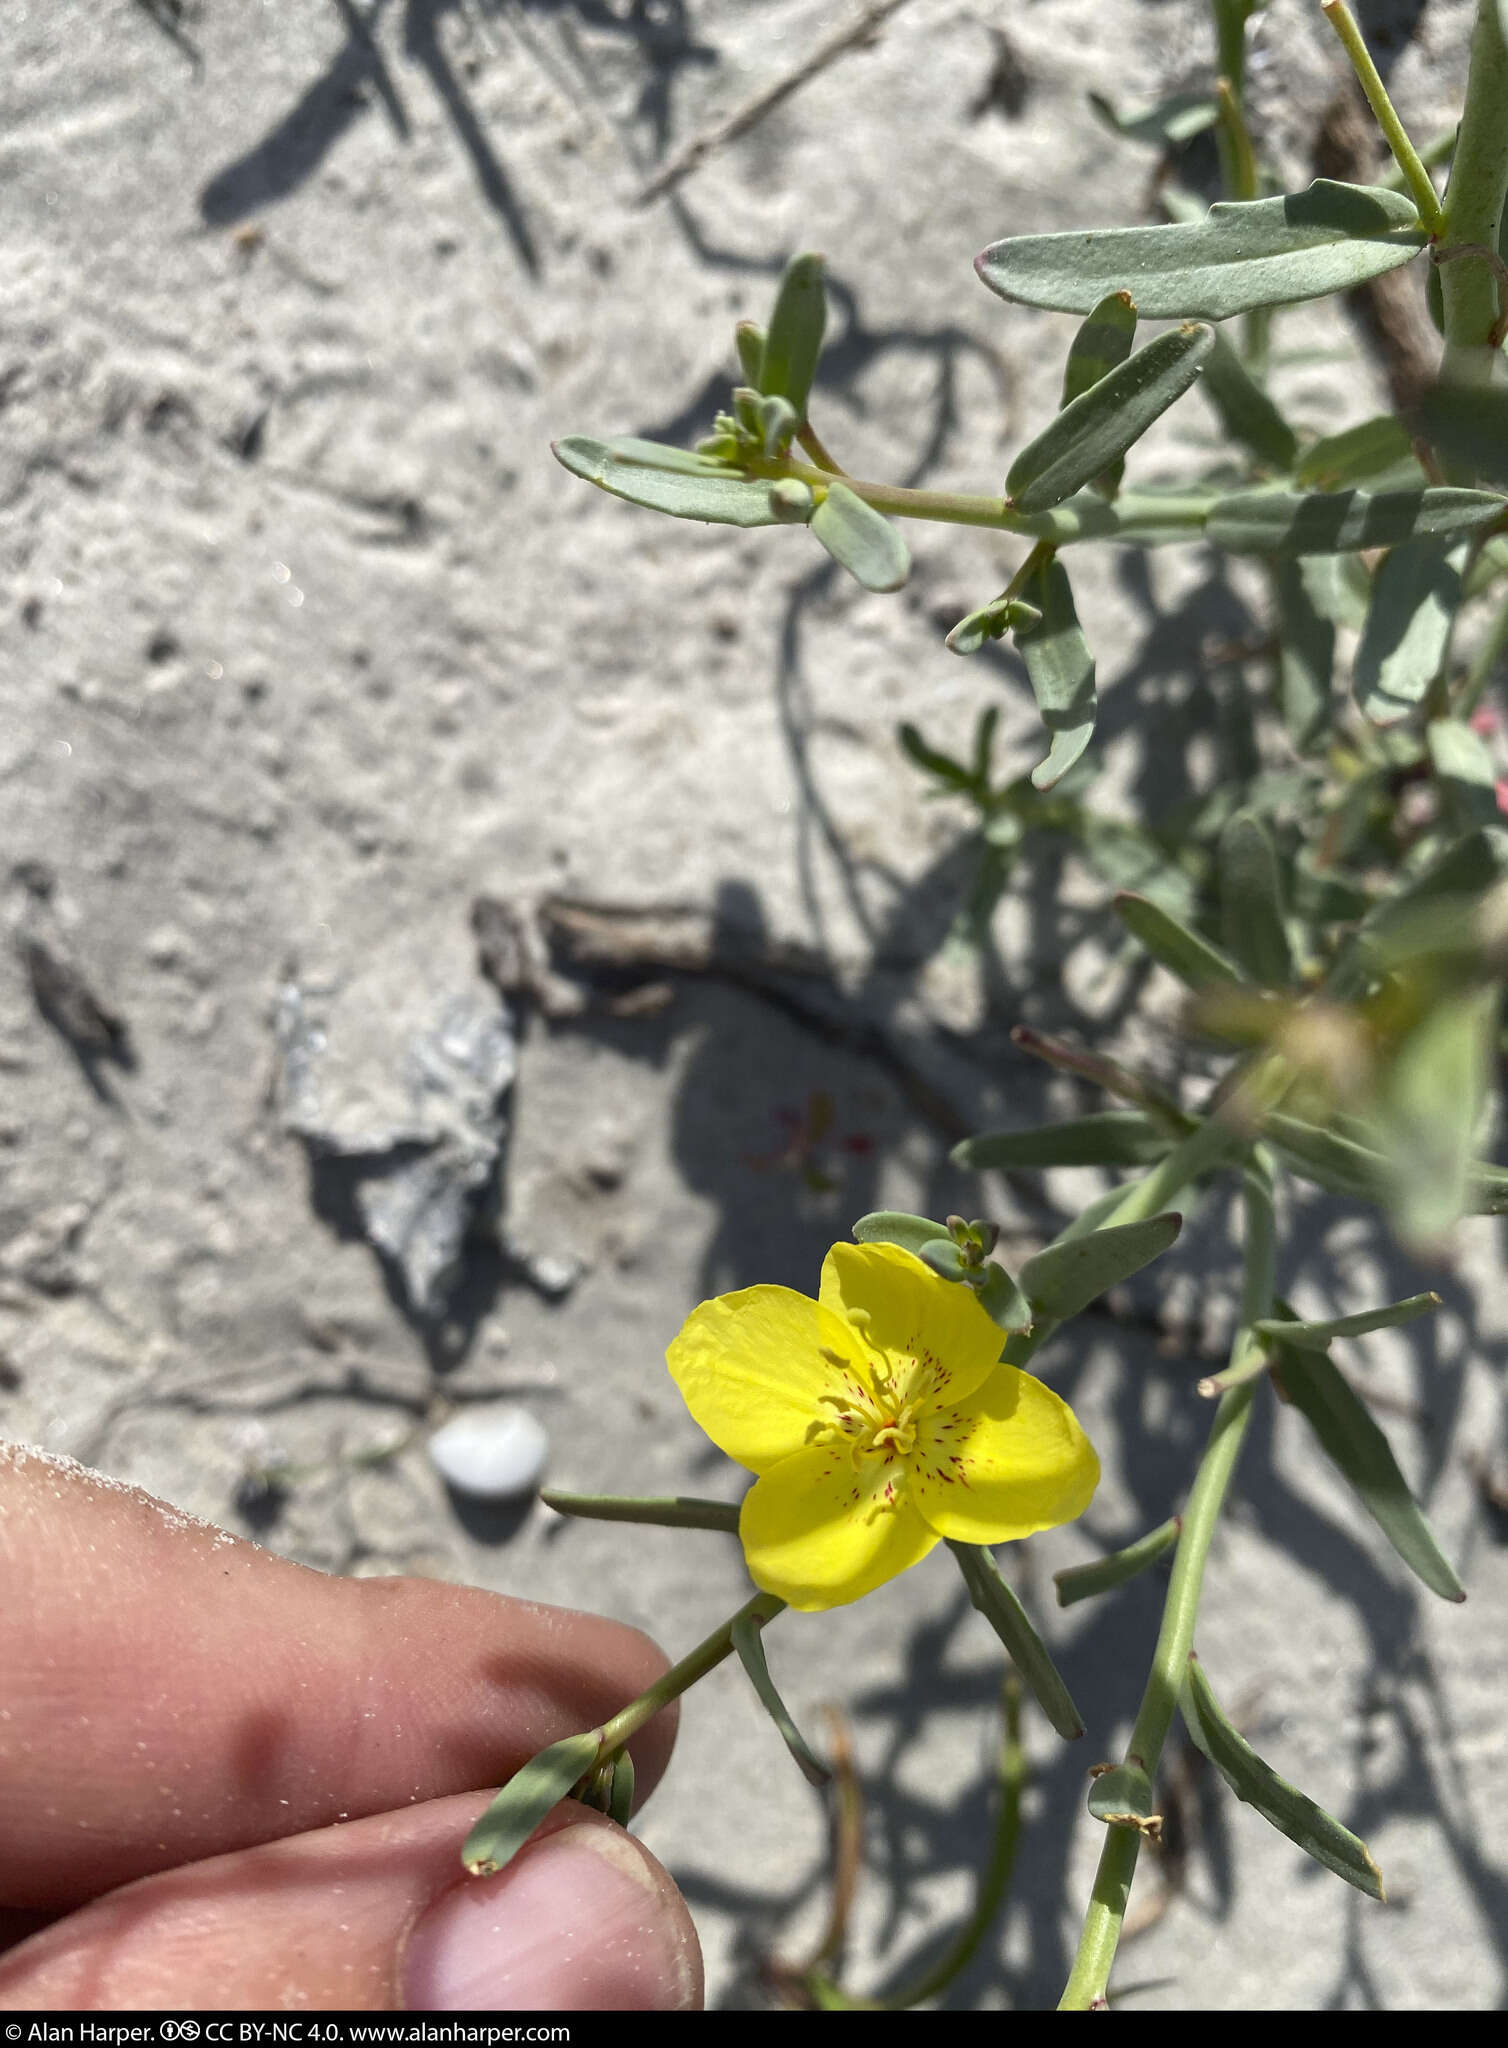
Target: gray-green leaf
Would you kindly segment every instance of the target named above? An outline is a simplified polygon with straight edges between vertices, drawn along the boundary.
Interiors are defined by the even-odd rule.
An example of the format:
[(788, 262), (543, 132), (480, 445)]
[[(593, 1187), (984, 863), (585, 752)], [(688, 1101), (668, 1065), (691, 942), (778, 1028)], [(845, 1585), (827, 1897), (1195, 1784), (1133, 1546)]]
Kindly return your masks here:
[(1234, 813), (1221, 834), (1218, 856), (1223, 939), (1227, 950), (1253, 980), (1268, 987), (1287, 986), (1293, 979), (1293, 968), (1286, 929), (1276, 856), (1263, 820), (1247, 809)]
[(1083, 1566), (1061, 1570), (1053, 1574), (1059, 1606), (1064, 1608), (1119, 1586), (1147, 1569), (1175, 1545), (1181, 1532), (1181, 1519), (1174, 1516), (1135, 1542)]
[(1017, 1281), (1039, 1319), (1067, 1320), (1112, 1287), (1130, 1277), (1168, 1249), (1181, 1231), (1182, 1216), (1167, 1213), (1139, 1222), (1113, 1226), (1052, 1244), (1024, 1264)]
[(1092, 736), (1097, 712), (1094, 659), (1079, 623), (1066, 570), (1055, 557), (1039, 565), (1026, 587), (1036, 618), (1013, 626), (1015, 643), (1022, 656), (1044, 726), (1050, 734), (1049, 754), (1031, 773), (1034, 788), (1050, 790), (1081, 757)]
[(1016, 509), (1027, 514), (1045, 511), (1059, 504), (1111, 466), (1192, 385), (1216, 342), (1212, 328), (1192, 323), (1162, 335), (1103, 376), (1061, 410), (1039, 436), (1018, 454), (1006, 477), (1006, 492)]
[(1056, 1731), (1066, 1739), (1076, 1739), (1084, 1733), (1083, 1721), (1046, 1648), (1016, 1595), (1001, 1577), (991, 1553), (985, 1548), (949, 1540), (948, 1545), (958, 1564), (973, 1605), (989, 1623)]
[(1158, 963), (1195, 990), (1212, 984), (1240, 982), (1243, 978), (1238, 966), (1202, 936), (1147, 897), (1131, 891), (1121, 891), (1114, 899), (1114, 908), (1124, 924)]
[(806, 253), (792, 257), (783, 275), (764, 341), (758, 387), (764, 394), (785, 397), (804, 419), (821, 349), (826, 320), (824, 259), (820, 254)]
[(1161, 1833), (1162, 1817), (1155, 1807), (1153, 1786), (1148, 1772), (1138, 1764), (1128, 1763), (1100, 1772), (1091, 1782), (1087, 1797), (1087, 1807), (1092, 1817), (1107, 1825), (1127, 1827), (1155, 1839)]
[(575, 435), (552, 445), (557, 459), (574, 474), (627, 501), (677, 517), (750, 528), (779, 523), (770, 503), (770, 483), (764, 479), (746, 478), (704, 458), (689, 456), (675, 465), (650, 464), (633, 451), (655, 445), (628, 441), (614, 444)]
[(1318, 1862), (1372, 1898), (1385, 1899), (1381, 1873), (1364, 1844), (1324, 1810), (1273, 1771), (1227, 1720), (1197, 1658), (1191, 1654), (1186, 1679), (1180, 1693), (1180, 1709), (1190, 1736), (1241, 1801), (1251, 1804), (1264, 1818)]
[(761, 1626), (751, 1614), (743, 1613), (734, 1619), (731, 1632), (733, 1646), (762, 1706), (771, 1719), (794, 1760), (810, 1784), (821, 1787), (829, 1781), (832, 1773), (818, 1759), (798, 1730), (770, 1675), (763, 1646)]
[(1365, 1406), (1325, 1353), (1281, 1348), (1278, 1369), (1284, 1393), (1310, 1424), (1322, 1446), (1399, 1555), (1430, 1590), (1451, 1601), (1464, 1601), (1465, 1593), (1406, 1484), (1387, 1439)]
[(1163, 1156), (1174, 1142), (1166, 1129), (1141, 1110), (1107, 1110), (1043, 1126), (981, 1134), (963, 1141), (953, 1148), (952, 1159), (958, 1166), (974, 1171), (1039, 1169), (1062, 1166), (1105, 1165), (1131, 1166), (1151, 1164)]
[(1228, 552), (1287, 556), (1352, 553), (1431, 537), (1449, 539), (1463, 536), (1502, 517), (1508, 507), (1503, 499), (1487, 493), (1446, 487), (1368, 494), (1353, 490), (1300, 494), (1277, 490), (1260, 490), (1233, 494), (1215, 501), (1204, 528), (1211, 544)]
[(1066, 407), (1080, 397), (1128, 358), (1132, 348), (1137, 322), (1137, 309), (1128, 291), (1120, 290), (1107, 294), (1091, 311), (1074, 336), (1066, 361), (1060, 405)]
[(909, 572), (910, 560), (906, 544), (895, 527), (848, 486), (836, 480), (828, 485), (826, 495), (810, 518), (809, 529), (830, 555), (866, 588), (880, 593), (901, 588)]
[(1329, 490), (1368, 482), (1414, 460), (1411, 441), (1406, 427), (1394, 415), (1381, 415), (1317, 441), (1302, 455), (1294, 470), (1295, 483), (1303, 490)]
[(1258, 1320), (1253, 1326), (1257, 1332), (1268, 1339), (1308, 1350), (1325, 1350), (1332, 1340), (1359, 1336), (1412, 1321), (1441, 1305), (1441, 1297), (1435, 1292), (1425, 1292), (1375, 1309), (1325, 1321), (1302, 1321), (1268, 1318)]
[(1219, 335), (1204, 367), (1202, 390), (1215, 409), (1229, 436), (1245, 445), (1260, 462), (1275, 470), (1289, 470), (1297, 453), (1297, 442), (1293, 431), (1264, 389), (1255, 381), (1238, 354), (1223, 335)]
[(1383, 1076), (1376, 1117), (1391, 1184), (1391, 1205), (1400, 1232), (1418, 1245), (1434, 1245), (1470, 1207), (1474, 1146), (1486, 1099), (1497, 1029), (1498, 989), (1493, 984), (1442, 997), (1406, 1036)]
[(1117, 110), (1107, 98), (1095, 91), (1086, 95), (1091, 109), (1111, 132), (1164, 149), (1176, 148), (1212, 126), (1218, 117), (1216, 102), (1209, 94), (1195, 91), (1176, 94), (1149, 108), (1134, 112)]
[(1010, 1333), (1023, 1332), (1031, 1327), (1033, 1316), (1031, 1306), (1013, 1278), (1002, 1266), (992, 1260), (984, 1269), (984, 1281), (977, 1291), (980, 1304), (998, 1327)]
[(1273, 571), (1279, 630), (1278, 679), (1281, 715), (1289, 737), (1301, 754), (1311, 751), (1323, 741), (1331, 728), (1334, 701), (1333, 676), (1336, 625), (1316, 607), (1298, 561), (1280, 560)]
[(1418, 541), (1391, 549), (1374, 572), (1372, 596), (1353, 672), (1353, 690), (1358, 703), (1370, 721), (1383, 727), (1400, 722), (1420, 703), (1444, 661), (1453, 620), (1461, 600), (1461, 573), (1466, 551), (1438, 541)]
[(1144, 317), (1224, 319), (1262, 306), (1283, 304), (1346, 290), (1411, 260), (1428, 240), (1412, 204), (1398, 193), (1319, 180), (1302, 192), (1257, 201), (1216, 203), (1200, 222), (1011, 238), (992, 245), (975, 262), (982, 280), (1002, 297), (1054, 310), (1087, 313), (1109, 290), (1128, 289)]
[(594, 1765), (601, 1749), (601, 1730), (566, 1737), (533, 1757), (502, 1787), (464, 1841), (460, 1859), (473, 1876), (491, 1876), (504, 1869), (544, 1819)]
[(870, 1212), (852, 1225), (852, 1235), (858, 1243), (887, 1243), (896, 1245), (920, 1256), (925, 1245), (940, 1240), (950, 1240), (946, 1225), (904, 1212)]

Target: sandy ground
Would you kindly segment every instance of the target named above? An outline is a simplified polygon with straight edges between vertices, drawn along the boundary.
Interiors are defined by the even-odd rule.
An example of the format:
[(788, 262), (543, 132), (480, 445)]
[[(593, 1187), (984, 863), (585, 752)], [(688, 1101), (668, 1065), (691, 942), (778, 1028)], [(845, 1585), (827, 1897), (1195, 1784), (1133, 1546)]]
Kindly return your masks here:
[[(449, 1496), (423, 1451), (427, 1429), (465, 1403), (520, 1400), (547, 1425), (560, 1484), (736, 1495), (738, 1476), (698, 1438), (662, 1368), (664, 1346), (696, 1299), (764, 1279), (811, 1288), (825, 1245), (877, 1205), (981, 1206), (945, 1161), (949, 1131), (1071, 1103), (1007, 1044), (1014, 1021), (1068, 1021), (1179, 1071), (1178, 1043), (1127, 1018), (1150, 989), (1105, 924), (1101, 889), (1054, 851), (1024, 866), (980, 959), (944, 943), (976, 856), (955, 808), (929, 802), (893, 737), (902, 718), (961, 748), (982, 701), (1001, 703), (1000, 762), (1029, 766), (1039, 745), (1018, 670), (948, 656), (941, 633), (1003, 580), (986, 537), (917, 528), (913, 582), (889, 600), (842, 582), (803, 534), (676, 526), (589, 492), (548, 458), (562, 432), (699, 432), (731, 378), (731, 323), (760, 313), (792, 247), (829, 252), (835, 339), (820, 391), (822, 429), (855, 471), (980, 488), (1053, 405), (1069, 321), (1001, 306), (972, 279), (972, 255), (1004, 232), (1144, 218), (1149, 158), (1091, 124), (1084, 89), (1145, 101), (1203, 75), (1205, 10), (1181, 0), (913, 3), (660, 202), (634, 203), (648, 171), (857, 11), (800, 0), (11, 2), (0, 35), (0, 787), (6, 945), (0, 973), (0, 1428), (90, 1461), (327, 1570), (425, 1572), (621, 1614), (683, 1650), (746, 1596), (737, 1549), (722, 1538), (564, 1524), (542, 1508), (484, 1515)], [(1504, 1761), (1505, 1522), (1479, 1498), (1467, 1461), (1494, 1451), (1505, 1314), (1497, 1225), (1468, 1230), (1437, 1322), (1351, 1354), (1472, 1589), (1465, 1609), (1417, 1594), (1284, 1414), (1263, 1409), (1211, 1572), (1200, 1652), (1269, 1759), (1366, 1837), (1391, 1883), (1387, 1909), (1356, 1897), (1194, 1774), (1180, 1806), (1192, 1834), (1181, 1889), (1120, 1965), (1139, 2007), (1491, 2007), (1508, 1990), (1508, 1861), (1476, 1802)], [(868, 1860), (849, 1945), (852, 1984), (882, 1988), (937, 1951), (983, 1850), (998, 1655), (938, 1557), (856, 1608), (770, 1631), (770, 1659), (799, 1719), (846, 1716), (867, 1795)], [(639, 1824), (693, 1902), (717, 2003), (759, 2002), (763, 1960), (809, 1948), (826, 1912), (826, 1821), (734, 1672), (720, 1671), (689, 1702), (676, 1769)], [(1132, 1536), (1176, 1507), (1207, 1421), (1191, 1385), (1219, 1337), (1229, 1234), (1218, 1203), (1120, 1323), (1087, 1317), (1042, 1359), (1105, 1453), (1107, 1482), (1083, 1524), (1030, 1545), (1024, 1585)], [(1124, 1739), (1156, 1625), (1159, 1579), (1044, 1621), (1091, 1729), (1071, 1754), (1034, 1718), (1028, 1834), (1005, 1930), (955, 1989), (958, 2002), (1039, 2006), (1058, 1994), (1097, 1847), (1084, 1771)], [(1239, 672), (1206, 670), (1200, 649), (1251, 630), (1247, 589), (1190, 548), (1075, 570), (1100, 669), (1109, 792), (1204, 786), (1217, 763), (1194, 718), (1239, 734)], [(672, 974), (663, 1007), (593, 997), (575, 1018), (504, 1003), (479, 971), (471, 905), (554, 894), (736, 939), (742, 959), (814, 949), (786, 976)], [(1258, 29), (1255, 99), (1272, 150), (1299, 182), (1336, 67), (1316, 10), (1283, 0)], [(1425, 1285), (1370, 1224), (1294, 1199), (1283, 1282), (1314, 1307)], [(1407, 112), (1430, 131), (1462, 70), (1460, 5), (1365, 8)], [(1281, 389), (1299, 421), (1328, 429), (1374, 403), (1337, 311), (1295, 322)], [(1192, 397), (1136, 457), (1150, 477), (1200, 457), (1214, 424)], [(26, 945), (75, 970), (97, 1003), (63, 1036), (68, 988), (39, 1003)], [(453, 1287), (435, 1267), (463, 1183), (481, 1204)], [(364, 1234), (396, 1199), (423, 1239), (384, 1263)], [(994, 1189), (995, 1214), (1040, 1238), (1042, 1201)]]

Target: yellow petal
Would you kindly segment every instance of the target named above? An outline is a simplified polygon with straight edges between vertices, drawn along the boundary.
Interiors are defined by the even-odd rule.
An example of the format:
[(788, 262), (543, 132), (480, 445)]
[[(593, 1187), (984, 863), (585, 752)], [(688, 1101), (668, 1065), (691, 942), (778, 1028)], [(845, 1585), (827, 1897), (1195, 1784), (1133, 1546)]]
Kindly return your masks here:
[(972, 1394), (997, 1367), (1005, 1337), (967, 1286), (944, 1280), (911, 1253), (891, 1244), (834, 1245), (823, 1264), (819, 1299), (822, 1306), (849, 1321), (855, 1311), (869, 1318), (868, 1334), (875, 1345), (888, 1352), (933, 1361), (933, 1389), (922, 1398), (953, 1404)]
[[(846, 1448), (816, 1446), (801, 1450), (762, 1475), (746, 1496), (739, 1525), (747, 1564), (755, 1583), (800, 1610), (817, 1611), (854, 1601), (922, 1559), (938, 1541), (938, 1532), (925, 1523), (907, 1495), (903, 1460), (865, 1457), (855, 1466)], [(885, 1504), (886, 1488), (896, 1489), (894, 1505)]]
[(852, 1350), (851, 1336), (832, 1314), (810, 1298), (783, 1287), (763, 1285), (716, 1298), (695, 1309), (667, 1351), (667, 1363), (695, 1421), (725, 1453), (757, 1474), (804, 1447), (813, 1421), (831, 1422), (832, 1412), (819, 1399), (835, 1382), (833, 1369), (821, 1356), (822, 1349)]
[(911, 1495), (924, 1519), (942, 1536), (976, 1545), (1018, 1539), (1075, 1518), (1085, 1510), (1100, 1479), (1098, 1460), (1069, 1406), (1042, 1383), (1016, 1368), (1003, 1365), (971, 1398), (921, 1417), (911, 1460)]

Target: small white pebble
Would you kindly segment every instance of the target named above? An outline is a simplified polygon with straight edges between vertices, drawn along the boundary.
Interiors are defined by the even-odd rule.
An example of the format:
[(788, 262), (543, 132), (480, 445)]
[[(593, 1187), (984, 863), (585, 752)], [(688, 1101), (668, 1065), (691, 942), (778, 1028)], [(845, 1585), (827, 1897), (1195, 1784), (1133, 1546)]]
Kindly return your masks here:
[(513, 1499), (532, 1492), (540, 1480), (549, 1448), (548, 1434), (535, 1417), (522, 1407), (496, 1406), (469, 1410), (455, 1416), (430, 1438), (428, 1448), (432, 1461), (444, 1479), (459, 1491), (481, 1499)]

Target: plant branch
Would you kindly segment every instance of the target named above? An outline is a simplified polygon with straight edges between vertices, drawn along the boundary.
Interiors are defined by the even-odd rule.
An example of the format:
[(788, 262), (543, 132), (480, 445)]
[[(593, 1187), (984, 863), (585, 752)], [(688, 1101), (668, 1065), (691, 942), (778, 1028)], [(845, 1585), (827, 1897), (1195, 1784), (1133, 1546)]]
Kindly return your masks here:
[[(1496, 250), (1508, 183), (1508, 123), (1503, 119), (1508, 100), (1508, 41), (1498, 0), (1478, 0), (1462, 116), (1438, 239), (1439, 254), (1470, 245)], [(1442, 375), (1459, 380), (1484, 381), (1491, 373), (1494, 354), (1489, 344), (1499, 313), (1495, 276), (1486, 264), (1452, 264), (1441, 272), (1446, 344)]]
[[(1251, 1379), (1228, 1390), (1222, 1397), (1187, 1505), (1148, 1681), (1126, 1750), (1126, 1763), (1154, 1776), (1172, 1720), (1192, 1641), (1208, 1553), (1249, 1420), (1257, 1382)], [(1059, 2010), (1088, 2010), (1103, 2007), (1138, 1858), (1141, 1835), (1129, 1826), (1109, 1825), (1075, 1962)], [(1240, 1318), (1232, 1353), (1245, 1342), (1255, 1321), (1272, 1310), (1274, 1246), (1270, 1166), (1260, 1148), (1246, 1166), (1242, 1185), (1247, 1227)]]
[(1323, 9), (1345, 49), (1400, 171), (1418, 207), (1423, 226), (1432, 234), (1438, 233), (1443, 223), (1441, 205), (1429, 175), (1392, 102), (1346, 0), (1323, 0)]
[(625, 1743), (662, 1709), (676, 1699), (732, 1653), (734, 1625), (746, 1617), (761, 1628), (785, 1608), (786, 1602), (770, 1593), (759, 1593), (734, 1615), (730, 1617), (650, 1687), (602, 1726), (599, 1755), (605, 1755)]

